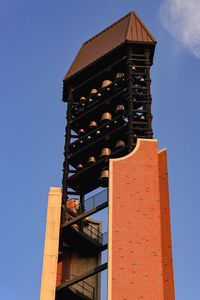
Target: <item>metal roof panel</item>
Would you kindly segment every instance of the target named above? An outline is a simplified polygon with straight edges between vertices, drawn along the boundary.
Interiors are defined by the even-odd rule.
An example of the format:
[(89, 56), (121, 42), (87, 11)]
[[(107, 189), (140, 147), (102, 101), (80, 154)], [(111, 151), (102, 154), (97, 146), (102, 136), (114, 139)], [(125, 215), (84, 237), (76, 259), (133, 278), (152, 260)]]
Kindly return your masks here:
[(78, 53), (67, 73), (64, 80), (66, 80), (92, 63), (101, 57), (105, 55), (126, 41), (148, 43), (156, 44), (156, 41), (152, 35), (143, 23), (139, 18), (135, 12), (131, 12), (110, 26), (87, 41), (83, 44)]

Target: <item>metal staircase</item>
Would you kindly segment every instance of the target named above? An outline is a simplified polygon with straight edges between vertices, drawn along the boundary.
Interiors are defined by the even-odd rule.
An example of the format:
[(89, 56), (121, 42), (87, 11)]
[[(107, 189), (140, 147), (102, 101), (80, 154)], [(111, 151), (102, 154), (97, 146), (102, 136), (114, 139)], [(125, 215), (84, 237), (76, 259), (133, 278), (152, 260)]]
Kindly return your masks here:
[(107, 263), (104, 263), (104, 264), (93, 269), (89, 271), (77, 276), (70, 274), (60, 274), (61, 277), (62, 275), (62, 284), (56, 288), (56, 300), (66, 300), (67, 298), (71, 300), (92, 300), (96, 299), (96, 294), (95, 287), (94, 287), (84, 280), (94, 275), (107, 269)]

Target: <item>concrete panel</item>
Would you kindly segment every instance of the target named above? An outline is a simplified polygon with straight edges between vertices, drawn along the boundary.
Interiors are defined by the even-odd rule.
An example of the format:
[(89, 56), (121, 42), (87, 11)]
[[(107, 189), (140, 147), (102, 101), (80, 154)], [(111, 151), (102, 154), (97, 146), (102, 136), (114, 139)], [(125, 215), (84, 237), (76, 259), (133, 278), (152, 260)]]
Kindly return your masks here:
[(43, 272), (51, 273), (55, 272), (55, 268), (57, 267), (57, 256), (53, 255), (45, 255), (43, 261)]
[(55, 223), (47, 222), (46, 231), (46, 239), (57, 239), (58, 233), (58, 226), (60, 226), (60, 223)]
[(52, 299), (55, 299), (55, 292), (53, 291), (42, 289), (41, 288), (40, 299), (46, 300), (50, 299), (48, 300)]
[(56, 239), (46, 239), (45, 241), (45, 245), (44, 249), (45, 255), (57, 255), (58, 253), (58, 240)]
[(45, 239), (44, 252), (43, 264), (42, 277), (41, 285), (40, 300), (55, 300), (56, 279), (57, 275), (57, 267), (58, 255), (59, 239), (60, 225), (61, 203), (61, 199), (62, 197), (60, 188), (50, 188), (48, 200), (47, 218)]
[(45, 288), (45, 290), (52, 291), (52, 288), (55, 284), (56, 276), (55, 272), (44, 272), (43, 274), (42, 283)]
[(53, 223), (60, 223), (59, 219), (60, 213), (60, 207), (49, 207), (48, 209), (47, 222), (48, 222), (52, 223), (52, 219), (53, 220), (58, 220), (57, 222), (53, 221), (55, 222)]

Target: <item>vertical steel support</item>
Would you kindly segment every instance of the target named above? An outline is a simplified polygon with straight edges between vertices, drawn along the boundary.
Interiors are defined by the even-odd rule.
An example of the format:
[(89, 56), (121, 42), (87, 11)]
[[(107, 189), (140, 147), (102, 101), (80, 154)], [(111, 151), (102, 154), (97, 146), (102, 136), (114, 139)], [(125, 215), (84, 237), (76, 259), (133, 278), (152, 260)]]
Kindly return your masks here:
[(130, 153), (133, 149), (134, 141), (134, 137), (133, 120), (134, 116), (133, 115), (133, 95), (132, 91), (133, 89), (133, 85), (132, 66), (132, 50), (130, 46), (128, 50), (127, 61), (127, 74), (128, 92), (128, 110), (129, 128), (129, 138), (128, 136), (129, 142), (128, 140), (129, 147), (129, 151)]
[(147, 137), (149, 138), (153, 138), (152, 123), (151, 105), (152, 99), (151, 100), (150, 87), (151, 82), (150, 75), (150, 68), (151, 64), (150, 59), (150, 51), (148, 48), (146, 51), (146, 57), (145, 61), (146, 69), (146, 76), (147, 88), (146, 92), (147, 94), (146, 99), (147, 103), (146, 104), (147, 114), (148, 128)]
[(69, 174), (69, 153), (70, 155), (69, 149), (71, 133), (71, 128), (70, 123), (72, 119), (72, 107), (73, 99), (72, 94), (72, 90), (71, 88), (68, 97), (68, 103), (66, 115), (67, 124), (65, 128), (65, 138), (64, 155), (63, 170), (62, 189), (62, 207), (61, 222), (64, 223), (65, 221), (66, 206), (66, 202), (68, 198), (68, 190), (67, 181)]
[(80, 197), (80, 203), (81, 213), (83, 213), (85, 211), (84, 202), (85, 199), (84, 194), (81, 194)]
[[(85, 210), (84, 205), (84, 201), (85, 199), (84, 194), (81, 194), (80, 197), (80, 213), (83, 213)], [(79, 230), (80, 229), (82, 231), (83, 231), (84, 223), (82, 219), (80, 222)]]

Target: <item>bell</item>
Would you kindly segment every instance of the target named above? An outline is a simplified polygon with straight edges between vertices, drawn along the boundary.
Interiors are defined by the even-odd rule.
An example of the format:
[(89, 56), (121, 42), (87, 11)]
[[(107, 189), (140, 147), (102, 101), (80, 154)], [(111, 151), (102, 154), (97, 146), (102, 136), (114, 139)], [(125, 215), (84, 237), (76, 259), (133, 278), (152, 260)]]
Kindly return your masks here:
[(112, 83), (112, 81), (111, 81), (107, 79), (103, 81), (101, 87), (104, 88)]
[(89, 124), (89, 128), (92, 129), (93, 129), (97, 127), (97, 122), (95, 121), (91, 121)]
[(82, 128), (80, 128), (79, 131), (79, 135), (83, 135), (85, 132), (86, 131)]
[(89, 136), (88, 135), (87, 140), (90, 140), (91, 138), (91, 136)]
[(77, 166), (77, 170), (79, 170), (83, 169), (83, 166), (80, 162)]
[(93, 101), (93, 99), (91, 98), (89, 98), (88, 103), (92, 103)]
[(97, 130), (96, 133), (96, 135), (100, 135), (101, 134), (100, 130)]
[(118, 72), (116, 75), (116, 79), (124, 77), (125, 74), (121, 72)]
[(86, 101), (86, 97), (82, 96), (81, 95), (80, 100), (82, 103)]
[(107, 187), (108, 186), (109, 172), (108, 170), (102, 170), (99, 180), (101, 186), (103, 187)]
[(140, 82), (144, 82), (145, 80), (142, 76), (140, 79)]
[(125, 142), (122, 140), (118, 140), (116, 143), (115, 148), (120, 148), (125, 146)]
[(101, 97), (101, 93), (97, 93), (97, 97)]
[(122, 113), (126, 110), (125, 109), (124, 105), (120, 104), (121, 105), (117, 105), (115, 111), (115, 113)]
[(140, 120), (145, 120), (145, 116), (143, 115), (141, 115), (140, 118)]
[(90, 158), (89, 156), (88, 163), (88, 164), (92, 164), (96, 162), (96, 158), (92, 156)]
[(103, 122), (101, 123), (106, 122), (112, 120), (112, 116), (109, 112), (105, 112), (104, 114), (103, 112), (100, 122)]
[(133, 64), (132, 69), (132, 70), (136, 70), (136, 68)]
[(92, 94), (96, 94), (97, 93), (97, 89), (93, 89), (95, 88), (91, 89), (90, 93)]
[(107, 156), (111, 154), (111, 152), (110, 148), (103, 148), (101, 151), (100, 157), (102, 157)]

